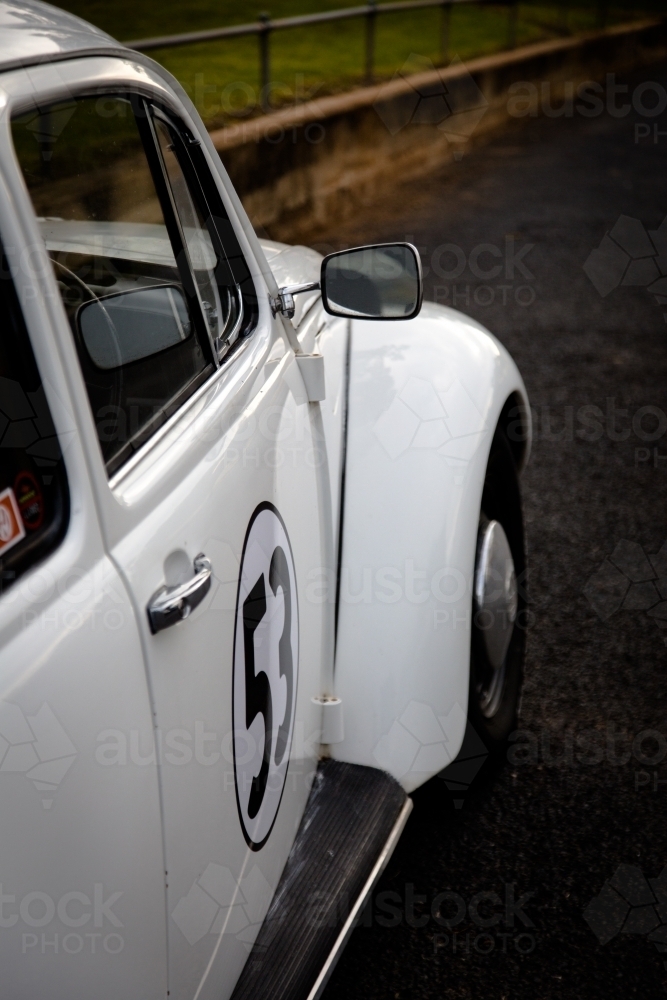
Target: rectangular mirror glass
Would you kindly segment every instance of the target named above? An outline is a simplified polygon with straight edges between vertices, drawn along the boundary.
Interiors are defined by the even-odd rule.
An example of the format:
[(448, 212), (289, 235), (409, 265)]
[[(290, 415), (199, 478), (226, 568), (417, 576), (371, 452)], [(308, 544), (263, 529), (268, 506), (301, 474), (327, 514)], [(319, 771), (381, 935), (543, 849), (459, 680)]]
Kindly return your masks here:
[(417, 315), (421, 307), (422, 295), (421, 267), (418, 252), (409, 244), (386, 244), (351, 249), (330, 255), (322, 263), (321, 284), (324, 308), (333, 315), (372, 319), (408, 319)]

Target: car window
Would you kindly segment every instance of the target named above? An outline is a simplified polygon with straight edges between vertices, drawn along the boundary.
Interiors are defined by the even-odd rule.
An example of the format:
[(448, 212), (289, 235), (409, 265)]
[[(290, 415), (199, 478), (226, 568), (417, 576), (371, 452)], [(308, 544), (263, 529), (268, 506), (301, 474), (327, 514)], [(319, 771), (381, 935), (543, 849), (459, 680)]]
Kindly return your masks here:
[(50, 553), (63, 537), (68, 521), (69, 506), (66, 476), (61, 450), (6, 260), (0, 247), (0, 420), (0, 594), (22, 574)]
[(231, 269), (211, 211), (198, 185), (186, 180), (180, 163), (187, 154), (181, 134), (142, 99), (128, 94), (81, 98), (33, 110), (12, 119), (13, 140), (73, 333), (102, 451), (109, 475), (116, 471), (210, 375), (237, 339), (251, 328), (254, 310), (249, 291), (249, 273), (244, 271), (245, 291)]
[[(236, 340), (243, 320), (243, 299), (240, 287), (229, 270), (226, 253), (216, 254), (215, 245), (220, 246), (210, 221), (208, 228), (206, 219), (213, 220), (210, 212), (204, 213), (195, 200), (190, 187), (186, 181), (181, 164), (187, 165), (188, 159), (186, 147), (178, 133), (168, 122), (158, 115), (154, 118), (155, 130), (179, 221), (212, 341), (218, 357), (223, 356)], [(200, 190), (199, 204), (206, 200)], [(224, 271), (224, 278), (220, 281), (220, 271)]]

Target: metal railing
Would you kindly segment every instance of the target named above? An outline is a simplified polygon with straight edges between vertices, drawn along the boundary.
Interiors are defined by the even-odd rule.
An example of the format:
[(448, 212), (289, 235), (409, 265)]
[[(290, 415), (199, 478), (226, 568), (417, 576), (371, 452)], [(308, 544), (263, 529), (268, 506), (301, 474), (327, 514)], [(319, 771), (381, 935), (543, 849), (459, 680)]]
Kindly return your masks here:
[[(518, 12), (518, 0), (402, 0), (378, 4), (376, 0), (369, 0), (365, 5), (305, 15), (272, 19), (268, 13), (260, 14), (257, 22), (130, 41), (125, 43), (129, 48), (145, 52), (225, 39), (256, 35), (258, 39), (260, 79), (263, 110), (268, 111), (271, 82), (270, 61), (270, 40), (272, 32), (358, 18), (365, 18), (365, 54), (364, 77), (366, 84), (372, 85), (374, 78), (376, 24), (377, 16), (429, 8), (441, 9), (440, 58), (444, 64), (449, 48), (451, 11), (454, 4), (471, 3), (508, 7), (507, 34), (507, 48), (516, 48)], [(607, 17), (607, 0), (598, 0), (598, 27), (604, 27)], [(566, 0), (561, 0), (564, 21), (567, 8)]]
[(364, 5), (312, 14), (273, 19), (266, 13), (260, 14), (257, 22), (214, 29), (130, 41), (125, 43), (130, 48), (144, 52), (224, 39), (257, 35), (259, 47), (260, 83), (264, 110), (268, 110), (268, 98), (271, 83), (270, 62), (270, 39), (272, 32), (345, 20), (365, 18), (365, 54), (364, 79), (367, 84), (372, 84), (374, 76), (376, 22), (379, 15), (397, 13), (429, 8), (441, 8), (440, 55), (442, 62), (448, 57), (451, 9), (454, 4), (467, 3), (490, 3), (508, 7), (507, 47), (513, 49), (516, 45), (516, 33), (518, 0), (407, 0), (378, 4), (376, 0), (370, 0)]

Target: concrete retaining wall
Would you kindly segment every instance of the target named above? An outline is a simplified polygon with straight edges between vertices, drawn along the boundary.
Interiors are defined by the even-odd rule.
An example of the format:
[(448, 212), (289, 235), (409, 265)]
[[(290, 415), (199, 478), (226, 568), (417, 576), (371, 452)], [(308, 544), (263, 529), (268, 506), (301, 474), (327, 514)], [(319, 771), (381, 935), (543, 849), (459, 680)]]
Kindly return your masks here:
[[(326, 222), (353, 214), (357, 205), (375, 200), (399, 180), (415, 179), (443, 166), (502, 127), (510, 117), (536, 110), (542, 102), (554, 108), (567, 99), (593, 114), (595, 99), (607, 101), (610, 92), (593, 88), (577, 97), (578, 88), (586, 81), (604, 81), (607, 73), (622, 74), (667, 58), (667, 19), (655, 19), (595, 33), (533, 45), (516, 50), (396, 78), (387, 83), (305, 103), (213, 132), (211, 137), (254, 224), (275, 239), (293, 242), (312, 236)], [(646, 93), (645, 104), (649, 108), (656, 98)]]

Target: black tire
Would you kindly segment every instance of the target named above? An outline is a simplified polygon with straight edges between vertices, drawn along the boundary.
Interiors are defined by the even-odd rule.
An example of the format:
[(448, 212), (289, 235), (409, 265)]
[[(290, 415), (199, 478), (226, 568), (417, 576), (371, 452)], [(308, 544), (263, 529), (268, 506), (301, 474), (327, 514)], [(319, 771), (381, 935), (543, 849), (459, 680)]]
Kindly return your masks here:
[(488, 700), (489, 666), (474, 600), (471, 642), (468, 721), (493, 757), (504, 755), (508, 736), (516, 729), (522, 687), (525, 650), (525, 610), (526, 606), (524, 530), (518, 472), (506, 437), (502, 429), (498, 428), (494, 436), (488, 462), (482, 496), (475, 565), (477, 571), (481, 531), (490, 520), (498, 521), (505, 531), (512, 555), (518, 587), (518, 610), (503, 667), (503, 674), (493, 705), (483, 705)]

